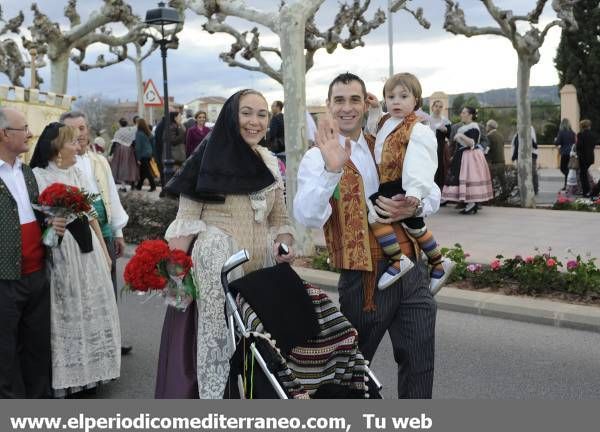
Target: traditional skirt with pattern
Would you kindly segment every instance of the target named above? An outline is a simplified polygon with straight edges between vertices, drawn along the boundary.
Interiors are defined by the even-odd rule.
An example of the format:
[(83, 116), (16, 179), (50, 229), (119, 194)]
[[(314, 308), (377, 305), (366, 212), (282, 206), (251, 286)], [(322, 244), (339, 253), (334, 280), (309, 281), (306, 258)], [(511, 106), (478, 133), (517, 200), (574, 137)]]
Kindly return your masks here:
[(127, 147), (118, 144), (113, 154), (110, 164), (113, 176), (116, 183), (130, 183), (139, 181), (139, 169), (135, 155), (135, 151), (133, 146)]
[[(298, 399), (309, 399), (316, 393), (318, 388), (326, 384), (334, 384), (347, 388), (349, 392), (366, 394), (366, 361), (358, 349), (358, 333), (324, 292), (315, 286), (304, 283), (315, 310), (320, 330), (317, 336), (303, 344), (292, 349), (286, 359), (287, 366), (277, 372), (279, 380), (290, 397)], [(242, 318), (247, 326), (253, 331), (264, 335), (266, 331), (257, 315), (247, 302), (243, 298), (237, 297), (242, 313)]]
[(452, 182), (447, 180), (442, 192), (442, 199), (449, 201), (480, 202), (484, 202), (493, 198), (493, 190), (490, 172), (484, 155), (482, 151), (478, 149), (465, 149), (462, 152), (458, 185), (448, 184)]

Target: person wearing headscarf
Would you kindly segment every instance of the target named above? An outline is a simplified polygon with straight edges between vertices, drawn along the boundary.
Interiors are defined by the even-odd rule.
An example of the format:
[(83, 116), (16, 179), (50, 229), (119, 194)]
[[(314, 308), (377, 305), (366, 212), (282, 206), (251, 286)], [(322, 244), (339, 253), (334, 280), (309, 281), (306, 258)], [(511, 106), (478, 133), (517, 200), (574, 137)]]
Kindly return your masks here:
[(487, 201), (493, 198), (493, 192), (490, 172), (482, 148), (479, 144), (481, 133), (477, 120), (477, 110), (472, 107), (464, 107), (460, 114), (462, 124), (450, 138), (454, 142), (455, 150), (442, 193), (442, 200), (464, 203), (465, 207), (461, 210), (460, 214), (476, 214), (479, 208), (478, 203)]
[[(120, 353), (121, 342), (119, 318), (110, 274), (111, 260), (97, 219), (97, 213), (93, 209), (85, 216), (79, 217), (67, 225), (65, 233), (58, 245), (49, 249), (48, 259), (50, 263), (51, 321), (52, 386), (55, 397), (62, 397), (95, 387), (99, 383), (119, 378), (121, 358)], [(77, 129), (56, 122), (46, 126), (40, 136), (31, 161), (31, 166), (41, 192), (53, 183), (60, 183), (89, 192), (90, 186), (84, 174), (75, 166), (79, 149)]]
[(139, 172), (135, 154), (134, 146), (135, 136), (137, 130), (136, 126), (129, 126), (126, 119), (122, 118), (119, 121), (120, 128), (115, 133), (112, 140), (112, 145), (110, 153), (112, 157), (110, 164), (115, 183), (122, 185), (122, 191), (127, 183), (133, 188), (134, 184), (139, 180)]
[(185, 128), (181, 124), (181, 114), (178, 112), (169, 112), (169, 128), (164, 133), (169, 133), (169, 144), (171, 148), (171, 154), (175, 167), (181, 166), (186, 159), (186, 148), (185, 144), (186, 132)]
[[(263, 144), (268, 124), (268, 105), (263, 95), (255, 90), (248, 89), (237, 92), (226, 101), (212, 131), (198, 147), (166, 186), (167, 192), (180, 195), (178, 214), (164, 234), (171, 247), (188, 251), (192, 245), (193, 275), (198, 288), (197, 317), (195, 307), (191, 306), (184, 313), (168, 308), (163, 329), (155, 396), (159, 398), (185, 397), (222, 398), (229, 369), (229, 359), (235, 348), (228, 343), (226, 324), (223, 317), (224, 295), (220, 279), (221, 267), (229, 256), (243, 248), (247, 249), (251, 258), (243, 267), (244, 273), (270, 266), (278, 262), (291, 262), (294, 257), (293, 249), (286, 255), (279, 255), (278, 248), (281, 243), (292, 245), (294, 232), (284, 203), (284, 187), (276, 158)], [(190, 329), (197, 323), (197, 352), (190, 355), (194, 350)]]

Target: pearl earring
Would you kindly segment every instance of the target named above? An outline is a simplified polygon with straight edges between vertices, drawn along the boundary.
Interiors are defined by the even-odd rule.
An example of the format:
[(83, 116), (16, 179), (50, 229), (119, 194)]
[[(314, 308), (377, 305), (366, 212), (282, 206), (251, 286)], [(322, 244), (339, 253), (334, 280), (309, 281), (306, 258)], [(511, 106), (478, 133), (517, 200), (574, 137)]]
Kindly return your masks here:
[(60, 168), (62, 165), (62, 154), (60, 153), (58, 153), (57, 161), (56, 162), (58, 167)]

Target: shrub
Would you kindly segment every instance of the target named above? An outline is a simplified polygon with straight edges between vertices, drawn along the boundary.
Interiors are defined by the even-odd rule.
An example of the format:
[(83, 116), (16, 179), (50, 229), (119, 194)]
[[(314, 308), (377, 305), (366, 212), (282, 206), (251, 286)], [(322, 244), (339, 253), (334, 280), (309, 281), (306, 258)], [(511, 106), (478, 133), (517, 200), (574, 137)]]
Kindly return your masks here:
[(514, 201), (510, 198), (515, 194), (512, 192), (518, 192), (518, 180), (516, 168), (512, 165), (505, 165), (503, 166), (493, 166), (490, 168), (490, 172), (492, 179), (494, 198), (488, 202), (494, 205), (512, 205)]
[(544, 292), (557, 291), (567, 292), (583, 296), (600, 296), (600, 270), (595, 263), (595, 258), (584, 259), (579, 255), (574, 256), (565, 265), (555, 256), (551, 254), (551, 249), (541, 254), (536, 248), (536, 255), (523, 257), (518, 255), (512, 258), (505, 258), (499, 254), (489, 265), (484, 265), (466, 262), (467, 255), (458, 243), (452, 248), (442, 248), (442, 254), (458, 263), (450, 281), (467, 280), (476, 288), (485, 287), (515, 287), (518, 293), (533, 295)]
[(137, 244), (144, 240), (151, 239), (163, 238), (166, 231), (170, 223), (174, 220), (177, 213), (178, 205), (178, 200), (170, 198), (159, 198), (156, 195), (145, 192), (132, 191), (125, 193), (120, 193), (121, 201), (129, 217), (128, 223), (123, 230), (125, 241), (129, 243)]
[(455, 262), (456, 264), (455, 268), (452, 274), (449, 278), (449, 283), (455, 282), (460, 280), (464, 280), (467, 276), (468, 272), (473, 270), (467, 270), (467, 264), (466, 259), (469, 255), (465, 253), (460, 244), (456, 243), (452, 248), (442, 247), (441, 250), (441, 254)]
[(315, 253), (315, 254), (312, 258), (311, 264), (312, 268), (319, 270), (331, 271), (336, 272), (340, 272), (331, 265), (328, 250), (323, 247), (317, 247)]

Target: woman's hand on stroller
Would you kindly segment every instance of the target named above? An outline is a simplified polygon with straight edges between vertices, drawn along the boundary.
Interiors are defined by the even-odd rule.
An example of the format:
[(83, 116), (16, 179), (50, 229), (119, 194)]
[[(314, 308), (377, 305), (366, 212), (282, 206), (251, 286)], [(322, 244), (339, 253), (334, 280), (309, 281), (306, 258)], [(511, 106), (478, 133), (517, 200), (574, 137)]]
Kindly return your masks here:
[[(295, 258), (295, 253), (292, 247), (284, 243), (276, 241), (273, 246), (273, 254), (277, 263), (282, 263), (286, 262), (292, 264)], [(282, 253), (286, 247), (287, 249), (288, 253)]]

